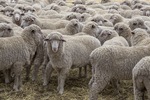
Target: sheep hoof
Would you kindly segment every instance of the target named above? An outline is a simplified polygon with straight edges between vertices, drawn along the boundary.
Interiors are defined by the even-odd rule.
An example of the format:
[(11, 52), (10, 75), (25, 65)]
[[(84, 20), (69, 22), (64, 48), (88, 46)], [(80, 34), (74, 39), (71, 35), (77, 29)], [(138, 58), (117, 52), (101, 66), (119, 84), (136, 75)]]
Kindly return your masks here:
[(62, 89), (61, 91), (60, 89), (59, 94), (62, 95), (63, 93)]

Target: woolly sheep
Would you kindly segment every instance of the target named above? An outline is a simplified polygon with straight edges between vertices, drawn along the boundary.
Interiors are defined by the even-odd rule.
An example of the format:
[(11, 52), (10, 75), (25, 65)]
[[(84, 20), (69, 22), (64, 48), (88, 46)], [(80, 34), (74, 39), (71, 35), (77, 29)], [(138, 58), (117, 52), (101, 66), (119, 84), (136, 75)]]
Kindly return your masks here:
[(142, 11), (144, 16), (150, 16), (150, 7), (149, 6), (145, 6), (141, 8), (141, 12)]
[(75, 34), (78, 35), (89, 35), (97, 38), (99, 34), (102, 30), (98, 25), (97, 23), (93, 22), (89, 22), (85, 24), (82, 30), (82, 32)]
[(3, 7), (7, 6), (6, 1), (4, 0), (0, 0), (0, 5), (4, 6)]
[(16, 9), (13, 13), (12, 20), (12, 22), (18, 25), (19, 27), (21, 24), (22, 15), (23, 17), (24, 15), (20, 10)]
[(73, 19), (65, 26), (67, 27), (55, 30), (56, 31), (62, 33), (60, 34), (69, 35), (73, 35), (82, 31), (83, 25), (84, 24), (80, 23), (77, 19)]
[(9, 17), (11, 17), (14, 10), (12, 7), (8, 6), (7, 6), (2, 10), (0, 11), (4, 13), (3, 14)]
[(130, 42), (131, 36), (131, 31), (130, 27), (122, 22), (121, 23), (117, 23), (114, 27), (114, 30), (120, 35), (118, 36), (123, 36), (128, 42), (130, 47), (131, 45), (131, 40)]
[[(45, 40), (47, 41), (47, 50), (50, 61), (49, 62), (47, 65), (45, 72), (44, 81), (43, 85), (47, 85), (49, 80), (49, 78), (48, 78), (51, 73), (50, 70), (51, 72), (54, 68), (58, 73), (58, 85), (57, 89), (59, 92), (59, 94), (62, 94), (64, 90), (64, 86), (67, 75), (70, 69), (72, 68), (79, 67), (77, 68), (85, 66), (89, 64), (89, 54), (96, 48), (100, 46), (100, 44), (99, 40), (94, 37), (90, 36), (86, 35), (88, 36), (64, 36), (60, 33), (56, 32), (53, 32), (47, 36)], [(82, 58), (81, 56), (82, 54)], [(65, 56), (62, 56), (63, 55)]]
[(1, 67), (0, 70), (13, 69), (14, 72), (13, 72), (15, 76), (14, 85), (13, 89), (17, 91), (20, 89), (21, 85), (21, 76), (22, 66), (26, 66), (25, 65), (30, 63), (30, 61), (33, 57), (36, 51), (36, 49), (40, 43), (42, 39), (42, 35), (39, 27), (34, 25), (32, 25), (24, 29), (21, 35), (22, 36), (16, 36), (4, 38), (0, 38), (1, 48), (1, 56), (2, 60), (0, 60)]
[(131, 30), (134, 30), (136, 28), (148, 29), (147, 28), (145, 24), (144, 25), (144, 20), (143, 19), (139, 17), (134, 17), (136, 18), (132, 18), (129, 22), (129, 28), (130, 26)]
[(90, 60), (92, 67), (92, 77), (89, 83), (90, 90), (89, 97), (90, 95), (90, 100), (97, 100), (98, 96), (98, 93), (102, 91), (109, 82), (113, 79), (125, 80), (132, 79), (132, 70), (136, 64), (137, 64), (139, 60), (146, 56), (148, 56), (150, 55), (149, 48), (150, 50), (150, 45), (146, 46), (131, 47), (111, 46), (104, 46), (94, 49), (90, 55)]
[(149, 35), (146, 31), (146, 30), (139, 28), (137, 28), (132, 31), (131, 40), (131, 45), (134, 46), (144, 46), (149, 45), (150, 41), (150, 39)]
[[(30, 15), (25, 15), (22, 19), (21, 27), (23, 28), (32, 24), (36, 24), (37, 25), (41, 27), (39, 28), (46, 29), (54, 29), (52, 30), (56, 29), (63, 28), (68, 24), (68, 21), (64, 20), (59, 21), (55, 20), (57, 19), (53, 20), (44, 19), (46, 20), (39, 20), (41, 19), (34, 17), (36, 16)], [(51, 22), (54, 21), (58, 21), (54, 23)]]
[(99, 24), (97, 25), (104, 26), (112, 27), (113, 25), (110, 21), (104, 18), (102, 17), (104, 16), (99, 15), (95, 15), (97, 16), (92, 17), (91, 21), (93, 21), (97, 23)]
[(150, 82), (150, 62), (149, 64), (150, 60), (150, 56), (148, 56), (143, 58), (142, 58), (135, 66), (132, 71), (133, 82), (134, 92), (134, 99), (137, 100), (144, 100), (145, 96), (144, 98), (145, 91), (149, 92), (147, 93), (149, 100), (150, 98), (150, 84), (149, 86)]
[(109, 29), (103, 29), (97, 37), (100, 41), (102, 45), (103, 43), (104, 45), (104, 42), (113, 38), (119, 36), (117, 32), (113, 30)]
[(6, 23), (0, 23), (0, 37), (10, 37), (14, 35), (14, 33), (11, 25), (10, 25)]

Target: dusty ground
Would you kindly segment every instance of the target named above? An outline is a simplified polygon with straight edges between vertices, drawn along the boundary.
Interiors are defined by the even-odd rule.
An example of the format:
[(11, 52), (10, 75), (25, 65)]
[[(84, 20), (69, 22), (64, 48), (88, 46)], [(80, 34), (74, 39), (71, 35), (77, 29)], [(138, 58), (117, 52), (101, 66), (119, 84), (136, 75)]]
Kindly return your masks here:
[[(6, 85), (2, 82), (5, 80), (1, 79), (0, 80), (0, 100), (88, 100), (88, 91), (89, 91), (88, 87), (88, 83), (90, 79), (90, 77), (86, 79), (87, 78), (78, 78), (78, 70), (72, 70), (70, 73), (69, 77), (66, 82), (64, 94), (62, 95), (58, 95), (56, 90), (57, 86), (57, 78), (56, 73), (52, 75), (52, 78), (50, 83), (48, 87), (44, 89), (42, 86), (42, 82), (41, 75), (38, 76), (40, 76), (37, 83), (34, 83), (30, 80), (28, 83), (26, 80), (25, 82), (23, 77), (23, 84), (22, 90), (24, 90), (17, 93), (13, 91), (12, 90), (12, 86), (13, 84)], [(115, 89), (110, 86), (107, 86), (105, 90), (99, 95), (99, 100), (133, 100), (133, 91), (132, 82), (130, 81), (121, 81), (120, 86), (122, 87), (120, 88), (121, 92), (120, 95), (116, 94), (115, 93)], [(112, 0), (115, 1), (122, 1), (120, 0)], [(90, 70), (89, 73), (91, 74)], [(73, 0), (69, 0), (71, 1)]]

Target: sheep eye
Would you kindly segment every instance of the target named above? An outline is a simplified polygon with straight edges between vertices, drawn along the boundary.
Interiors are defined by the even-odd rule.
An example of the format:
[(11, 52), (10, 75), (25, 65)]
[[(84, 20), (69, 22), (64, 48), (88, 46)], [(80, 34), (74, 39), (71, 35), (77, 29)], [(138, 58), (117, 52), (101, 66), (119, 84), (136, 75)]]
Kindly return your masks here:
[(136, 33), (132, 32), (130, 33), (134, 35)]
[(81, 18), (84, 18), (84, 16), (81, 16)]
[(76, 24), (73, 25), (76, 26), (77, 26), (77, 22)]
[(9, 28), (8, 31), (11, 31), (13, 29)]
[(92, 28), (95, 28), (94, 24), (93, 26), (92, 24)]
[(35, 30), (31, 30), (31, 33), (35, 33)]
[(107, 22), (107, 20), (104, 20), (104, 22)]
[(124, 28), (119, 28), (120, 31), (124, 30), (122, 29)]
[(137, 23), (133, 23), (133, 25), (137, 25)]

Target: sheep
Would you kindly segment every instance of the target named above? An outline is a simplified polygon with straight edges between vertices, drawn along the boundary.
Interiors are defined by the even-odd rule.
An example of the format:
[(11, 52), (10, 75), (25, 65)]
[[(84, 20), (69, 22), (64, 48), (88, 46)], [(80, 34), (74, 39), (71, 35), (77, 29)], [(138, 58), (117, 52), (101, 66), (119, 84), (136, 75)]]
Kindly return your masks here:
[(132, 6), (131, 1), (127, 0), (123, 0), (125, 1), (121, 2), (121, 5), (126, 5), (130, 7)]
[(0, 5), (2, 5), (4, 7), (8, 6), (7, 5), (5, 0), (0, 0)]
[(144, 20), (143, 19), (139, 17), (134, 17), (136, 18), (132, 18), (129, 22), (129, 28), (130, 26), (131, 30), (134, 30), (136, 28), (148, 29), (147, 28), (145, 24), (144, 25)]
[[(48, 84), (49, 79), (48, 78), (51, 73), (48, 73), (54, 69), (58, 72), (58, 85), (57, 89), (59, 92), (59, 94), (63, 94), (64, 88), (64, 84), (68, 73), (71, 68), (80, 67), (81, 67), (85, 66), (89, 64), (89, 59), (88, 61), (89, 55), (95, 48), (96, 48), (100, 46), (100, 44), (99, 40), (94, 37), (86, 35), (82, 36), (63, 36), (61, 33), (57, 32), (53, 32), (47, 36), (45, 40), (46, 41), (46, 45), (48, 54), (48, 56), (50, 60), (46, 67), (44, 79), (44, 83), (43, 84), (44, 86)], [(80, 56), (83, 55), (82, 57)]]
[(57, 4), (53, 3), (49, 5), (48, 5), (42, 9), (47, 10), (53, 10), (59, 13), (61, 12), (61, 9)]
[(68, 14), (66, 16), (65, 15), (63, 19), (67, 20), (78, 19), (79, 15), (80, 16), (82, 15), (78, 13), (73, 13), (75, 12)]
[(141, 12), (142, 11), (144, 16), (150, 16), (150, 7), (149, 6), (145, 6), (141, 8)]
[(91, 18), (91, 15), (87, 13), (85, 13), (81, 14), (78, 18), (78, 20), (81, 22), (85, 22), (90, 16)]
[(78, 35), (89, 35), (97, 38), (99, 34), (102, 30), (98, 25), (97, 23), (93, 22), (89, 22), (85, 24), (82, 30), (82, 32), (75, 34)]
[(113, 30), (109, 29), (103, 29), (99, 34), (97, 37), (101, 43), (103, 45), (105, 41), (109, 40), (115, 37), (118, 37), (119, 36), (117, 32)]
[(82, 23), (80, 23), (77, 19), (73, 19), (65, 26), (67, 27), (55, 30), (56, 31), (60, 32), (61, 34), (68, 35), (73, 35), (82, 31), (83, 26)]
[(146, 30), (139, 28), (137, 28), (132, 31), (131, 40), (131, 45), (134, 46), (144, 46), (149, 45), (150, 41), (150, 39), (149, 35), (146, 31)]
[(41, 29), (37, 26), (36, 25), (32, 25), (30, 26), (25, 28), (22, 33), (21, 36), (15, 36), (4, 38), (0, 38), (1, 48), (1, 56), (2, 60), (0, 60), (1, 67), (0, 70), (4, 70), (4, 71), (8, 69), (13, 69), (13, 72), (15, 76), (14, 84), (13, 89), (16, 91), (20, 90), (21, 86), (21, 75), (22, 67), (26, 65), (30, 64), (30, 62), (33, 58), (35, 54), (36, 50), (38, 46), (41, 42), (43, 38), (41, 33)]
[(146, 46), (141, 46), (135, 47), (137, 46), (132, 47), (110, 46), (104, 46), (94, 49), (90, 55), (90, 60), (92, 67), (92, 77), (89, 83), (90, 92), (89, 94), (90, 100), (97, 100), (98, 96), (98, 93), (102, 91), (105, 87), (112, 79), (127, 80), (132, 79), (132, 70), (136, 64), (137, 64), (139, 60), (146, 56), (148, 56), (150, 55), (149, 48), (150, 50), (150, 45)]
[(150, 67), (148, 66), (150, 66), (149, 62), (150, 60), (150, 56), (149, 56), (142, 58), (135, 66), (132, 71), (132, 76), (134, 91), (134, 99), (137, 100), (145, 100), (144, 97), (145, 99), (144, 95), (146, 90), (148, 92), (147, 95), (148, 95), (148, 99), (150, 99), (150, 84), (149, 86), (150, 82), (150, 73), (149, 75), (150, 71)]
[(133, 11), (135, 9), (140, 9), (141, 11), (141, 7), (142, 9), (144, 5), (140, 4), (142, 3), (138, 3), (136, 4), (132, 7)]
[(113, 24), (108, 20), (104, 18), (102, 17), (104, 16), (96, 15), (93, 17), (92, 17), (91, 21), (95, 21), (94, 22), (98, 23), (98, 25), (103, 26), (113, 27)]
[(74, 0), (76, 1), (72, 2), (74, 5), (81, 4), (85, 5), (83, 4), (85, 4), (85, 0)]
[(106, 3), (108, 3), (112, 1), (110, 0), (101, 0), (101, 4)]
[(6, 23), (0, 23), (0, 37), (9, 37), (14, 36), (14, 34), (12, 26)]
[(125, 21), (124, 20), (124, 18), (119, 14), (113, 14), (109, 19), (113, 24), (114, 25), (117, 23)]
[[(54, 30), (55, 29), (64, 28), (68, 23), (68, 21), (64, 20), (59, 21), (56, 20), (58, 19), (52, 20), (50, 20), (51, 21), (51, 22), (49, 22), (50, 21), (46, 19), (47, 20), (39, 20), (41, 19), (34, 17), (36, 16), (30, 15), (26, 15), (22, 18), (21, 27), (23, 28), (32, 24), (36, 24), (37, 25), (41, 27), (39, 28), (46, 29), (50, 29)], [(58, 22), (55, 23), (51, 23), (53, 22), (52, 21), (56, 21)]]
[(31, 6), (25, 6), (23, 10), (24, 10), (24, 13), (30, 13), (28, 14), (33, 13), (37, 11)]
[(137, 9), (133, 10), (121, 10), (119, 11), (121, 16), (125, 17), (126, 18), (132, 18), (133, 16), (142, 15), (143, 15), (143, 12)]
[(87, 10), (87, 8), (83, 5), (77, 5), (71, 8), (71, 12), (74, 12), (81, 13), (81, 14), (86, 12)]
[(12, 22), (19, 26), (21, 25), (21, 20), (23, 15), (24, 17), (24, 15), (20, 10), (16, 9), (13, 13), (12, 20)]
[(131, 38), (131, 31), (130, 27), (122, 22), (121, 23), (117, 23), (114, 27), (114, 30), (120, 35), (118, 36), (123, 36), (128, 42), (130, 47), (131, 45), (131, 40), (130, 42)]
[(9, 17), (11, 17), (14, 10), (12, 7), (8, 6), (7, 6), (2, 10), (0, 11), (4, 13), (3, 14)]

